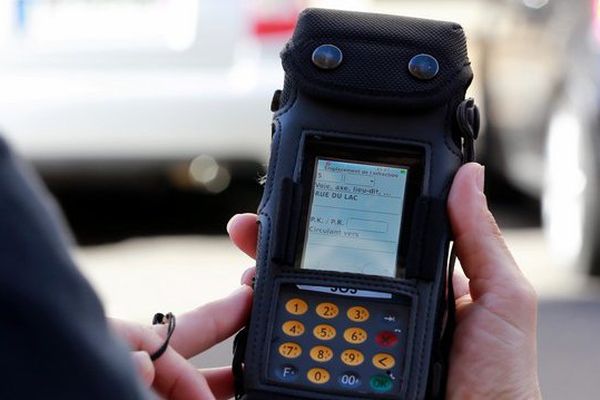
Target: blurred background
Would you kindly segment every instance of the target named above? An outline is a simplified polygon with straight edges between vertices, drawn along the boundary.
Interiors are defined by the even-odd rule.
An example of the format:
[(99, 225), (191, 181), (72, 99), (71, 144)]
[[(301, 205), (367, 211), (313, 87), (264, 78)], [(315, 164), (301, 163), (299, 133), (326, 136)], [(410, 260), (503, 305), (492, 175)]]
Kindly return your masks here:
[[(242, 271), (254, 263), (233, 249), (225, 235), (225, 224), (232, 213), (255, 210), (261, 194), (260, 177), (264, 174), (270, 139), (270, 102), (273, 91), (281, 87), (283, 75), (277, 54), (291, 34), (298, 12), (308, 6), (352, 9), (458, 21), (467, 31), (475, 78), (471, 91), (483, 111), (484, 126), (478, 144), (478, 159), (486, 165), (486, 184), (491, 204), (517, 260), (540, 294), (539, 336), (540, 374), (545, 399), (597, 398), (596, 380), (600, 365), (600, 348), (597, 344), (600, 318), (600, 249), (600, 0), (220, 0), (5, 0), (0, 2), (0, 129), (21, 155), (35, 166), (62, 207), (78, 243), (75, 253), (83, 270), (101, 294), (109, 315), (146, 322), (157, 310), (180, 312), (234, 291)], [(194, 361), (203, 367), (230, 363), (229, 341)]]

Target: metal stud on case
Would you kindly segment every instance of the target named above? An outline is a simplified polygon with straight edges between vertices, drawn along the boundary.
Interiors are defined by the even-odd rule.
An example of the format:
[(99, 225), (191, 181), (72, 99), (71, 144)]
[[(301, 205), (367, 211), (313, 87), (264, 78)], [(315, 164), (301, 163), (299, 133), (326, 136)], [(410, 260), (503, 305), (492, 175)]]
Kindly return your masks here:
[(439, 64), (436, 58), (428, 54), (419, 54), (412, 57), (408, 64), (408, 68), (411, 75), (418, 79), (423, 80), (429, 80), (433, 78), (438, 75), (439, 69)]
[(337, 68), (341, 63), (343, 59), (343, 54), (341, 50), (336, 46), (332, 44), (324, 44), (319, 46), (313, 51), (312, 56), (312, 61), (314, 65), (321, 69), (327, 70), (331, 70)]

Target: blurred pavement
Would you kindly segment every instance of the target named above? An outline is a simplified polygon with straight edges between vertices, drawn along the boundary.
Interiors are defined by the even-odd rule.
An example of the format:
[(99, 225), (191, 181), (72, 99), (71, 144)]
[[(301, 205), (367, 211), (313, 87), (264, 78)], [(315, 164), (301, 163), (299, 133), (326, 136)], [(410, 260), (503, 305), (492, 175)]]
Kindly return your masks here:
[[(181, 236), (134, 239), (116, 244), (79, 248), (76, 255), (81, 267), (101, 295), (110, 316), (149, 323), (154, 313), (172, 311), (176, 314), (228, 294), (238, 286), (241, 273), (254, 264), (252, 260), (235, 249), (224, 236)], [(600, 365), (600, 347), (597, 342), (600, 325), (600, 283), (580, 274), (556, 267), (548, 257), (541, 230), (533, 228), (521, 229), (507, 229), (504, 233), (516, 260), (537, 289), (540, 298), (539, 333), (540, 376), (545, 399), (558, 399), (571, 398), (582, 399), (597, 398), (596, 380)], [(204, 367), (227, 365), (231, 358), (231, 342), (229, 341), (193, 360), (198, 365)]]

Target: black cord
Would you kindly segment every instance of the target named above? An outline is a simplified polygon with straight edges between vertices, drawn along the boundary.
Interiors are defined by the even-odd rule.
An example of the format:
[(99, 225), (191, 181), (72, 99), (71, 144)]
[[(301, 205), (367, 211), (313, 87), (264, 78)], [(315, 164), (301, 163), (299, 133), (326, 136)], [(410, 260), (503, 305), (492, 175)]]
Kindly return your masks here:
[[(480, 127), (480, 115), (479, 110), (472, 98), (467, 98), (457, 106), (456, 117), (457, 122), (463, 141), (463, 164), (474, 161), (475, 157), (474, 141), (478, 138)], [(448, 272), (447, 294), (448, 302), (447, 328), (449, 328), (443, 338), (443, 347), (447, 353), (450, 351), (451, 342), (452, 338), (451, 335), (455, 325), (456, 316), (453, 281), (453, 276), (456, 258), (455, 246), (453, 242), (450, 254)]]
[(175, 329), (176, 325), (176, 317), (172, 313), (168, 313), (165, 315), (161, 313), (158, 313), (154, 315), (152, 323), (153, 325), (166, 324), (168, 323), (167, 334), (165, 340), (159, 349), (149, 356), (153, 362), (154, 361), (161, 357), (167, 349), (172, 335)]
[(233, 348), (233, 355), (232, 368), (234, 379), (235, 400), (239, 400), (242, 399), (245, 393), (244, 388), (243, 372), (244, 366), (244, 353), (246, 348), (248, 335), (248, 328), (246, 326), (235, 336)]

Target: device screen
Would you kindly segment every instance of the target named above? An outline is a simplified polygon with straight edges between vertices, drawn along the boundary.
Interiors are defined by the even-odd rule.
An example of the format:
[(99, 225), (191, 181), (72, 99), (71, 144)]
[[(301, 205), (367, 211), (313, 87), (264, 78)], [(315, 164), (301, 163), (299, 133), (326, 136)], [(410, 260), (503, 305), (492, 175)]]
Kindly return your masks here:
[(357, 273), (390, 277), (396, 277), (397, 260), (408, 168), (384, 164), (337, 160), (317, 157), (315, 161), (314, 174), (302, 257), (300, 267), (307, 269)]

